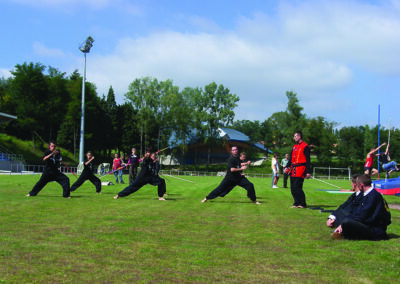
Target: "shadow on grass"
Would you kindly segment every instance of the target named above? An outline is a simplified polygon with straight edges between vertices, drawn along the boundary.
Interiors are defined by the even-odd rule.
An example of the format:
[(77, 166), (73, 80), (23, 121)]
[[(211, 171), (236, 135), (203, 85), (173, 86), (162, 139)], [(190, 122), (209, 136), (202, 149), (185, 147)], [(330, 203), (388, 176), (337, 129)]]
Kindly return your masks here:
[(388, 235), (387, 233), (389, 240), (392, 239), (396, 239), (400, 238), (400, 236), (392, 233), (389, 233)]
[(313, 204), (311, 205), (307, 205), (307, 208), (318, 208), (322, 209), (329, 208), (337, 208), (337, 206), (335, 205), (325, 205), (317, 204)]
[[(254, 204), (250, 201), (246, 201), (246, 200), (241, 201), (237, 201), (233, 200), (232, 201), (224, 200), (219, 200), (211, 201), (213, 200), (209, 200), (205, 203), (216, 203), (233, 204)], [(261, 202), (263, 200), (257, 200)]]

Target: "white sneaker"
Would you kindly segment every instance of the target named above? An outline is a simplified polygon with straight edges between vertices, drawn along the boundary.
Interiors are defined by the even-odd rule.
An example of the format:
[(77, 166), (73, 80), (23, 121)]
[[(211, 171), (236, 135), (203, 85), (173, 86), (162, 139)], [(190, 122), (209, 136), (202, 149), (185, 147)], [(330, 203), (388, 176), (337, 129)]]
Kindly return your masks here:
[(280, 188), (275, 185), (273, 185), (272, 188)]

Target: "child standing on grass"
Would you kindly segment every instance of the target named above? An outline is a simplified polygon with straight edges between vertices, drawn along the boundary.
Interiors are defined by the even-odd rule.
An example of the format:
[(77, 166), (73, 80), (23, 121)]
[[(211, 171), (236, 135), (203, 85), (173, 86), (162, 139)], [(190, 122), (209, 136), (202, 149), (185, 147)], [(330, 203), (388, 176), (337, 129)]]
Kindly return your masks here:
[(278, 159), (279, 155), (278, 152), (275, 152), (273, 156), (272, 163), (271, 161), (271, 166), (273, 174), (272, 178), (273, 180), (272, 188), (278, 188), (277, 183), (279, 179), (279, 166)]

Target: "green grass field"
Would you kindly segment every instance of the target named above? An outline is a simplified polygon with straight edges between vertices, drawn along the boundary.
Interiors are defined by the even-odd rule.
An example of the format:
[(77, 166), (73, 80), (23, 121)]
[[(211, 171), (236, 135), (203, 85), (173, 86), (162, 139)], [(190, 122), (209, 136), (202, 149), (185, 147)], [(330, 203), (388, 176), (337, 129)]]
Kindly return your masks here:
[[(40, 176), (30, 176), (0, 176), (0, 283), (204, 283), (398, 283), (400, 275), (400, 212), (392, 209), (392, 224), (388, 229), (390, 240), (381, 242), (336, 240), (330, 239), (330, 230), (324, 225), (329, 214), (307, 209), (291, 209), (292, 200), (289, 189), (271, 189), (271, 179), (253, 178), (258, 198), (264, 204), (257, 206), (248, 201), (245, 190), (237, 187), (228, 196), (204, 203), (200, 201), (221, 182), (221, 177), (181, 177), (195, 182), (191, 183), (166, 176), (168, 201), (158, 201), (155, 187), (147, 186), (127, 197), (114, 200), (113, 196), (123, 189), (123, 185), (103, 187), (103, 194), (97, 195), (93, 186), (88, 182), (71, 194), (71, 199), (62, 199), (62, 189), (57, 183), (50, 183), (35, 197), (25, 197)], [(306, 180), (304, 188), (306, 193), (308, 205), (334, 209), (347, 198), (348, 194), (333, 194), (315, 189), (336, 189), (315, 180)], [(385, 196), (389, 204), (400, 204), (400, 198), (395, 196)], [(349, 182), (336, 180), (336, 185), (349, 189)], [(76, 177), (70, 176), (71, 183)]]

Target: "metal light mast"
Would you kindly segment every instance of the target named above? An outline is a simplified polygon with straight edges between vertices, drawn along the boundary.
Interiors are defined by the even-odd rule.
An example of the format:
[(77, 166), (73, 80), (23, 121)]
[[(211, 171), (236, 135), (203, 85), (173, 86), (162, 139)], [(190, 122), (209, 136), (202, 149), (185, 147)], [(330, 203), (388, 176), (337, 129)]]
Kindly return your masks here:
[(80, 139), (79, 160), (79, 164), (83, 163), (84, 159), (84, 137), (85, 115), (85, 92), (86, 70), (86, 54), (90, 52), (90, 50), (93, 45), (94, 39), (90, 36), (88, 36), (88, 37), (84, 43), (82, 43), (80, 47), (79, 46), (80, 51), (84, 53), (84, 69), (82, 87), (82, 93), (81, 114), (81, 122)]

